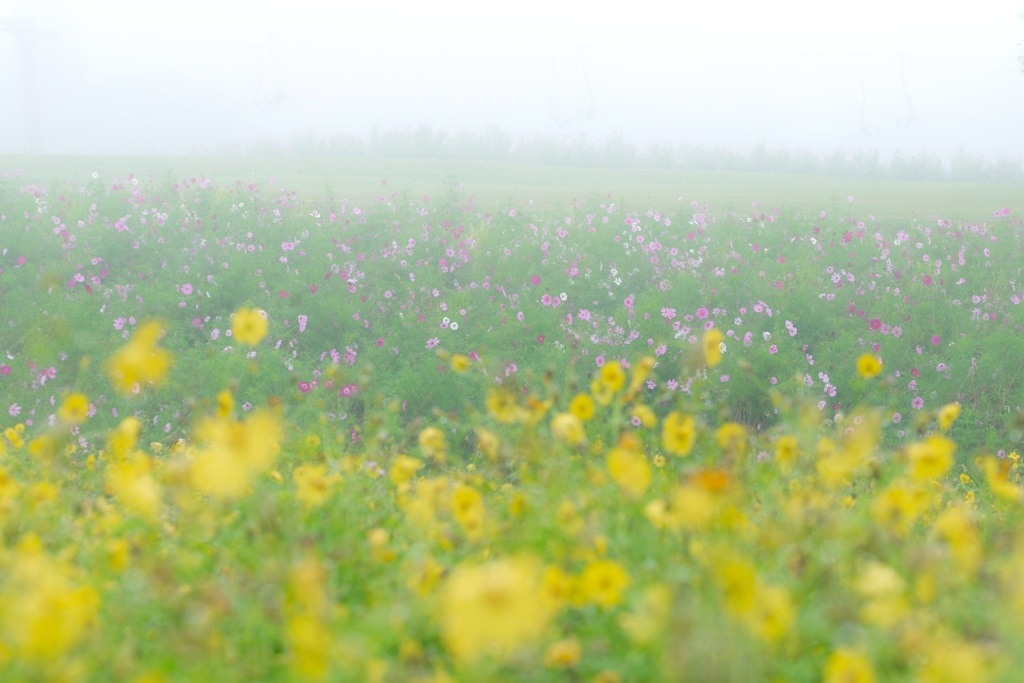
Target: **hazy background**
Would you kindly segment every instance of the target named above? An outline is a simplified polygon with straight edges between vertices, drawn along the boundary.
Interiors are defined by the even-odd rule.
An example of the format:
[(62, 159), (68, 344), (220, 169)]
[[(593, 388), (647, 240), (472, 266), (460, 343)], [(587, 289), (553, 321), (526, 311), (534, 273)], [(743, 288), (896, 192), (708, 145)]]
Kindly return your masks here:
[[(0, 0), (0, 40), (0, 153), (30, 151), (34, 134), (44, 153), (173, 154), (269, 139), (284, 141), (299, 133), (366, 135), (374, 124), (384, 131), (427, 123), (452, 133), (495, 126), (517, 137), (533, 135), (605, 137), (616, 132), (638, 145), (657, 140), (742, 148), (764, 141), (771, 148), (830, 150), (836, 149), (927, 150), (947, 158), (960, 147), (987, 158), (1024, 156), (1024, 80), (1018, 56), (1024, 53), (1024, 0), (988, 0), (950, 5), (892, 0), (862, 0), (856, 3), (764, 2), (569, 2), (527, 0), (519, 2), (285, 2), (251, 1)], [(39, 114), (35, 133), (25, 120), (30, 87), (35, 87)]]

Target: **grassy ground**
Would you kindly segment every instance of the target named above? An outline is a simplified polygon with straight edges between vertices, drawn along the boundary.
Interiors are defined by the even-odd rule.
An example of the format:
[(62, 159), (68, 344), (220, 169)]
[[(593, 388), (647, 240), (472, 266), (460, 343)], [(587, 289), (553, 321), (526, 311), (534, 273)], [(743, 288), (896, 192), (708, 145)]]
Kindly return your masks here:
[(446, 176), (452, 171), (481, 209), (510, 198), (533, 200), (542, 204), (560, 203), (583, 193), (611, 193), (613, 200), (633, 207), (672, 210), (679, 201), (697, 201), (719, 209), (745, 211), (754, 200), (762, 207), (788, 206), (801, 213), (828, 210), (852, 195), (862, 205), (870, 206), (878, 219), (885, 221), (910, 220), (917, 211), (951, 219), (980, 220), (1006, 205), (1018, 206), (1024, 203), (1024, 186), (935, 182), (902, 182), (811, 176), (731, 172), (551, 167), (481, 161), (401, 159), (243, 158), (0, 155), (0, 171), (23, 169), (25, 184), (87, 177), (94, 171), (109, 179), (132, 172), (143, 178), (151, 174), (160, 181), (168, 173), (177, 180), (201, 174), (218, 181), (277, 178), (279, 185), (306, 196), (330, 194), (357, 199), (379, 194), (381, 179), (388, 178), (390, 189), (437, 192)]

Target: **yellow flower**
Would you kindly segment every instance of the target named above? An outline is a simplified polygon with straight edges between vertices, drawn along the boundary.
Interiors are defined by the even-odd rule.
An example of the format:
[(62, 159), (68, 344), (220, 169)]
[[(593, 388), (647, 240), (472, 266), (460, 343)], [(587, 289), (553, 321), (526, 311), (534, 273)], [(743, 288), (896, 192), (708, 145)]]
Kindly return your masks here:
[(776, 442), (776, 460), (782, 468), (788, 469), (796, 459), (799, 454), (799, 443), (796, 437), (789, 435), (784, 435)]
[(421, 449), (424, 454), (438, 462), (443, 462), (445, 458), (446, 446), (444, 434), (441, 430), (436, 427), (427, 427), (421, 431), (418, 437), (418, 442)]
[(454, 570), (444, 586), (440, 602), (440, 623), (443, 641), (456, 662), (465, 663), (487, 656), (503, 659), (512, 656), (520, 647), (539, 640), (552, 616), (548, 603), (541, 598), (540, 565), (531, 558), (496, 559), (483, 565), (461, 565)]
[(756, 594), (757, 582), (753, 567), (743, 559), (727, 558), (715, 568), (715, 579), (723, 593), (726, 608), (731, 612), (738, 615), (749, 614), (754, 607)]
[(461, 354), (454, 354), (451, 359), (450, 363), (453, 370), (458, 373), (466, 372), (471, 366), (471, 361), (468, 356)]
[(600, 370), (600, 379), (603, 385), (612, 393), (618, 392), (625, 385), (626, 375), (619, 362), (613, 360), (605, 363)]
[(63, 404), (58, 410), (58, 416), (63, 422), (74, 425), (83, 423), (86, 419), (89, 408), (88, 398), (84, 395), (79, 393), (73, 393), (67, 397)]
[(606, 462), (607, 469), (612, 479), (621, 490), (631, 497), (637, 498), (645, 492), (651, 483), (652, 475), (650, 466), (641, 450), (639, 440), (633, 435), (627, 432), (620, 440), (617, 446), (609, 452)]
[(952, 441), (942, 436), (932, 435), (923, 442), (913, 443), (907, 447), (907, 453), (910, 463), (910, 474), (913, 479), (920, 481), (925, 481), (941, 477), (952, 467), (956, 444)]
[(479, 492), (470, 487), (462, 485), (456, 488), (452, 496), (451, 502), (453, 515), (464, 531), (468, 539), (472, 541), (480, 540), (483, 536), (485, 511), (483, 500)]
[(609, 609), (619, 604), (622, 599), (622, 593), (631, 583), (628, 573), (619, 562), (608, 560), (600, 560), (591, 563), (586, 566), (582, 574), (580, 587), (585, 600), (593, 603), (605, 609)]
[(253, 346), (258, 345), (266, 335), (268, 331), (268, 321), (263, 312), (256, 309), (251, 309), (244, 307), (233, 314), (231, 319), (233, 336), (238, 343)]
[(745, 428), (740, 424), (733, 422), (729, 422), (721, 425), (716, 432), (716, 442), (722, 450), (729, 454), (742, 455), (745, 451), (747, 438)]
[(577, 394), (570, 403), (569, 408), (570, 412), (583, 422), (589, 421), (593, 417), (595, 410), (594, 400), (588, 394)]
[(929, 502), (927, 495), (923, 490), (910, 488), (897, 482), (877, 495), (870, 510), (877, 524), (900, 536), (908, 534), (914, 523), (927, 507)]
[(1010, 472), (1010, 464), (1006, 461), (1000, 461), (989, 455), (983, 460), (982, 465), (988, 485), (996, 495), (1007, 500), (1016, 501), (1020, 500), (1022, 496), (1022, 491), (1020, 487), (1014, 484), (1009, 480)]
[(823, 683), (875, 683), (876, 679), (875, 673), (870, 661), (865, 654), (857, 650), (845, 648), (836, 649), (829, 657), (824, 668), (824, 678)]
[(882, 373), (883, 364), (873, 354), (865, 353), (859, 357), (856, 364), (858, 373), (865, 379), (871, 379)]
[(551, 432), (554, 438), (571, 446), (579, 445), (586, 442), (586, 432), (580, 419), (571, 413), (558, 413), (553, 418), (551, 424)]
[(496, 421), (502, 424), (510, 424), (515, 422), (523, 415), (524, 411), (516, 402), (514, 397), (507, 389), (501, 388), (492, 388), (488, 393), (486, 399), (486, 404), (488, 409), (494, 417)]
[(759, 586), (756, 591), (752, 608), (746, 617), (747, 624), (758, 637), (767, 642), (775, 642), (789, 631), (795, 619), (796, 610), (792, 603), (788, 593), (784, 588), (776, 586)]
[(307, 509), (322, 505), (330, 496), (332, 486), (338, 478), (327, 474), (325, 465), (315, 465), (307, 463), (299, 466), (293, 472), (293, 478), (296, 489), (296, 499), (303, 503)]
[(106, 363), (106, 371), (115, 389), (124, 394), (137, 393), (146, 383), (159, 384), (163, 380), (173, 361), (172, 355), (165, 349), (159, 349), (156, 344), (166, 331), (160, 321), (150, 321), (140, 325), (128, 343), (113, 354)]
[(708, 367), (712, 368), (719, 364), (722, 357), (721, 344), (724, 340), (724, 335), (716, 328), (712, 328), (704, 333), (702, 341), (702, 345), (705, 362)]
[(961, 406), (957, 403), (951, 403), (942, 407), (938, 413), (938, 422), (940, 430), (945, 431), (949, 429), (961, 413)]
[(100, 598), (92, 588), (76, 587), (71, 579), (71, 569), (64, 564), (52, 560), (43, 553), (38, 539), (30, 535), (23, 538), (6, 571), (6, 581), (0, 588), (0, 633), (4, 642), (18, 655), (43, 663), (50, 663), (71, 648), (86, 635), (96, 620)]
[(477, 438), (477, 447), (492, 461), (497, 459), (500, 444), (496, 435), (483, 427), (476, 427), (474, 431)]
[(206, 418), (200, 422), (196, 430), (197, 440), (202, 444), (192, 464), (190, 473), (192, 484), (201, 491), (222, 499), (233, 499), (241, 496), (256, 475), (269, 470), (279, 450), (280, 426), (277, 420), (272, 414), (262, 411), (256, 411), (244, 421)]
[(633, 366), (633, 371), (626, 397), (627, 400), (632, 400), (640, 389), (643, 383), (656, 363), (655, 358), (651, 356), (644, 356)]
[(636, 404), (632, 410), (632, 416), (637, 417), (641, 420), (641, 424), (646, 428), (651, 428), (657, 425), (657, 418), (653, 410), (648, 406), (641, 404)]
[(582, 648), (578, 640), (575, 637), (571, 638), (560, 640), (550, 644), (545, 650), (543, 657), (544, 666), (552, 668), (570, 668), (576, 666), (582, 658)]
[(662, 442), (663, 448), (670, 453), (681, 456), (687, 455), (692, 448), (695, 438), (695, 421), (691, 416), (675, 411), (671, 411), (663, 423)]
[(111, 432), (107, 438), (107, 449), (115, 459), (123, 458), (127, 455), (129, 451), (135, 447), (141, 427), (140, 421), (134, 417), (128, 417), (121, 422), (116, 429)]
[(954, 637), (939, 637), (927, 647), (927, 662), (919, 672), (918, 680), (922, 683), (960, 683), (964, 681), (975, 683), (986, 683), (994, 677), (993, 665), (983, 646), (958, 639)]
[(216, 405), (217, 407), (216, 414), (218, 418), (224, 418), (230, 416), (234, 407), (234, 401), (231, 392), (227, 390), (221, 390), (216, 396)]
[(142, 515), (151, 521), (156, 521), (161, 513), (162, 497), (160, 486), (152, 476), (150, 458), (137, 453), (131, 460), (113, 466), (108, 470), (107, 485), (118, 501), (127, 508)]
[(417, 471), (423, 467), (423, 463), (421, 460), (407, 456), (403, 454), (399, 454), (392, 463), (389, 474), (389, 477), (393, 484), (397, 485), (402, 484), (408, 481), (414, 476)]

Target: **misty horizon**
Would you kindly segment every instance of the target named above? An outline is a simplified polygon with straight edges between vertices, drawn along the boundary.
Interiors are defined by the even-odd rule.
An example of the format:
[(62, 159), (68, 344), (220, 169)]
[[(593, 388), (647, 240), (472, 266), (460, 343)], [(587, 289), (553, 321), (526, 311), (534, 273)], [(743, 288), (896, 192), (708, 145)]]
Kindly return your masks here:
[[(770, 12), (750, 4), (732, 8), (746, 20), (734, 20), (727, 10), (685, 6), (670, 10), (641, 2), (631, 14), (611, 14), (611, 6), (596, 6), (584, 15), (564, 6), (530, 5), (517, 14), (475, 14), (470, 4), (451, 3), (434, 11), (400, 5), (385, 17), (368, 8), (346, 7), (312, 15), (313, 5), (279, 17), (269, 3), (209, 7), (185, 2), (179, 11), (143, 9), (119, 0), (90, 3), (88, 11), (70, 2), (0, 2), (0, 82), (10, 106), (0, 108), (0, 153), (137, 154), (181, 155), (201, 149), (249, 146), (310, 135), (368, 137), (371, 130), (404, 131), (427, 125), (455, 137), (461, 130), (477, 137), (493, 127), (518, 140), (532, 138), (606, 140), (615, 136), (642, 150), (652, 143), (743, 150), (758, 146), (827, 155), (835, 150), (877, 150), (882, 157), (925, 152), (947, 161), (959, 151), (988, 160), (1024, 157), (1019, 125), (1024, 108), (1022, 7), (1010, 2), (989, 3), (963, 15), (929, 15), (919, 3), (869, 3), (846, 15), (785, 5)], [(28, 124), (31, 97), (36, 97), (36, 132)]]

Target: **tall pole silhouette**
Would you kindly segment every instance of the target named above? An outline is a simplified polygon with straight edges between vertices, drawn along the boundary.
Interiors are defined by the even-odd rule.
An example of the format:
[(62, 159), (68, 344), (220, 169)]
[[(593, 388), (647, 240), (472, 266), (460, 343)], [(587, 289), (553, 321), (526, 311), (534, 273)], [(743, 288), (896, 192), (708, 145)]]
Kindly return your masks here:
[(0, 26), (13, 35), (15, 40), (22, 83), (22, 106), (25, 123), (26, 139), (29, 153), (38, 153), (41, 149), (41, 131), (36, 73), (34, 54), (36, 45), (45, 38), (36, 30), (34, 12), (25, 11), (22, 3), (16, 3), (14, 17), (0, 19)]

